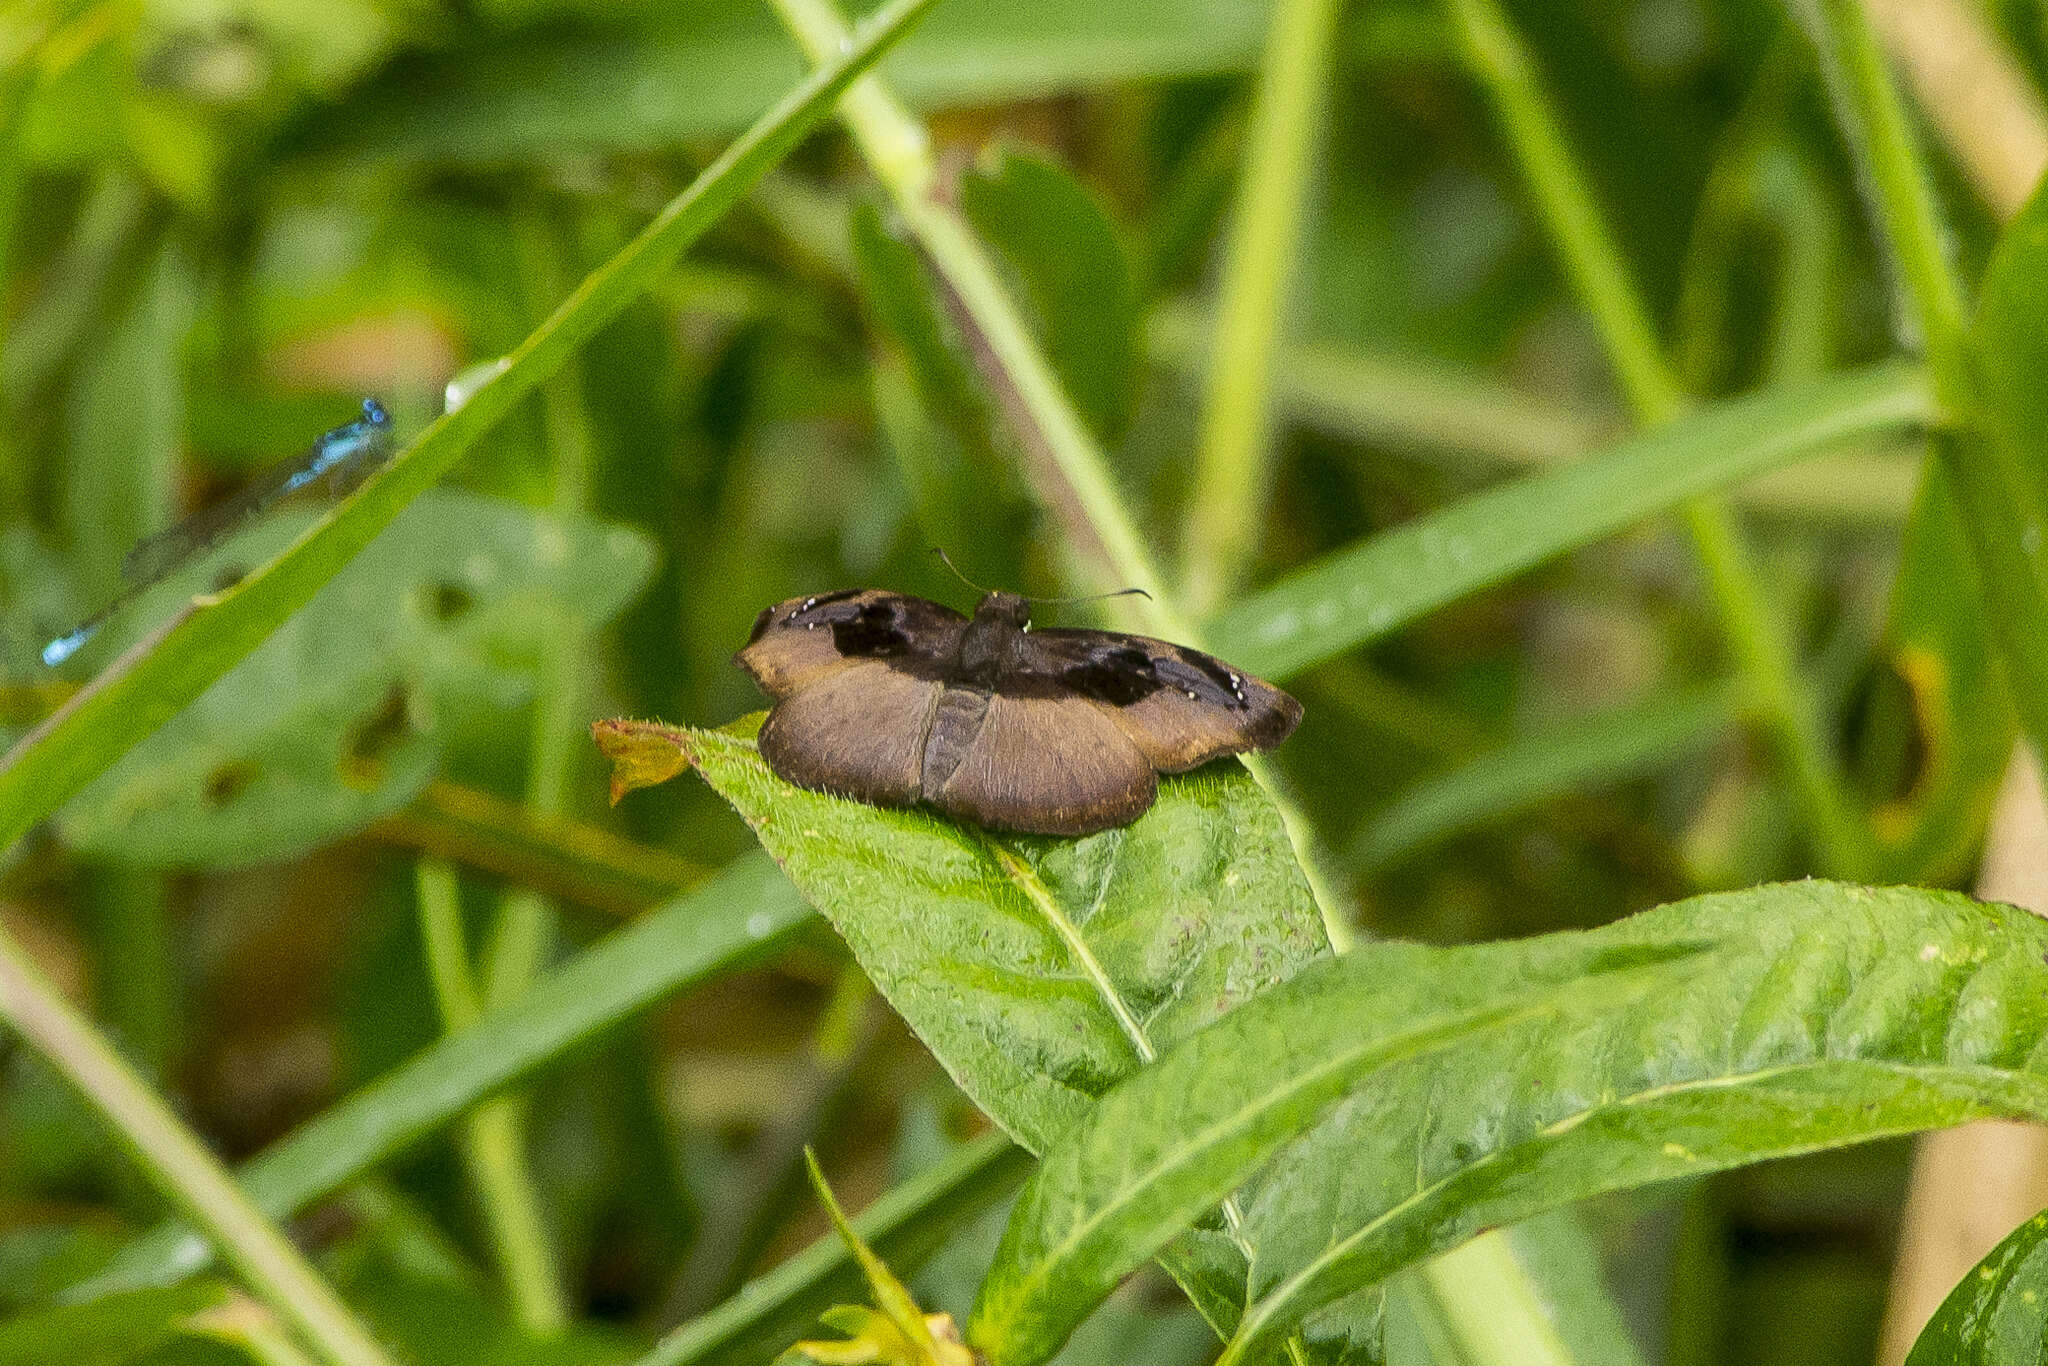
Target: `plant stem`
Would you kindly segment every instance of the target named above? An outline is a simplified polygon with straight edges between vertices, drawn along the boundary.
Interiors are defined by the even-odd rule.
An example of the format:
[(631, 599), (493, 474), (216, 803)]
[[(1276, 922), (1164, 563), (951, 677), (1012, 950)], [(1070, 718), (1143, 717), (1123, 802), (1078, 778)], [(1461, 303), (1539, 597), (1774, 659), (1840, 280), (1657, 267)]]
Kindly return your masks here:
[(1496, 1230), (1443, 1254), (1425, 1265), (1416, 1283), (1419, 1312), (1429, 1314), (1454, 1363), (1511, 1363), (1515, 1366), (1571, 1366), (1576, 1358), (1557, 1331), (1533, 1277), (1517, 1256), (1510, 1231)]
[(1794, 0), (1812, 35), (1853, 156), (1874, 195), (1873, 211), (1888, 243), (1907, 315), (1920, 333), (1938, 401), (1953, 417), (1970, 411), (1966, 316), (1962, 288), (1947, 254), (1939, 211), (1915, 136), (1863, 6), (1855, 0)]
[(1844, 137), (1875, 201), (1870, 207), (1896, 263), (1902, 303), (1921, 337), (1937, 402), (1949, 425), (1934, 433), (1934, 454), (1922, 478), (1948, 481), (1961, 509), (1981, 591), (2021, 722), (2037, 746), (2048, 745), (2048, 562), (2044, 562), (2038, 526), (2043, 513), (2037, 482), (2002, 415), (1980, 399), (1973, 377), (1974, 355), (1962, 288), (1943, 245), (1945, 236), (1937, 201), (1910, 124), (1862, 5), (1831, 0), (1795, 0), (1819, 55)]
[[(1071, 491), (1086, 526), (1072, 528), (1095, 538), (1121, 586), (1144, 588), (1143, 610), (1155, 634), (1199, 646), (1200, 635), (1171, 599), (1104, 458), (1062, 389), (985, 250), (956, 212), (933, 196), (936, 175), (927, 132), (873, 75), (857, 81), (842, 99), (842, 117), (877, 176), (891, 193), (900, 215), (956, 296), (1012, 390), (1029, 439), (1035, 437)], [(1354, 938), (1335, 879), (1323, 865), (1303, 814), (1260, 765), (1247, 765), (1272, 799), (1314, 893), (1332, 951), (1345, 952)], [(842, 48), (850, 32), (831, 0), (773, 0), (780, 17), (814, 62), (823, 63)]]
[[(1574, 160), (1524, 47), (1493, 0), (1450, 0), (1450, 12), (1466, 60), (1493, 100), (1538, 209), (1600, 335), (1619, 384), (1642, 425), (1659, 425), (1680, 413), (1688, 403), (1665, 356), (1639, 292)], [(1734, 661), (1747, 680), (1766, 730), (1784, 765), (1824, 868), (1852, 878), (1869, 868), (1870, 838), (1849, 804), (1810, 695), (1800, 684), (1787, 631), (1770, 604), (1738, 527), (1720, 500), (1697, 497), (1681, 507), (1681, 519), (1695, 546)]]
[(1195, 616), (1207, 615), (1241, 581), (1256, 549), (1269, 480), (1273, 376), (1316, 140), (1323, 122), (1334, 30), (1342, 0), (1279, 0), (1274, 12), (1252, 116), (1252, 129), (1219, 287), (1185, 551), (1185, 594)]
[(268, 1221), (161, 1097), (144, 1085), (101, 1035), (54, 989), (7, 934), (0, 932), (0, 1014), (105, 1120), (154, 1186), (182, 1213), (205, 1232), (242, 1281), (331, 1366), (391, 1366), (390, 1359), (278, 1228)]
[[(933, 197), (937, 178), (926, 130), (872, 74), (857, 81), (841, 100), (841, 115), (875, 174), (890, 192), (905, 223), (959, 299), (1031, 421), (1035, 436), (1074, 494), (1119, 586), (1142, 587), (1151, 598), (1142, 607), (1155, 631), (1180, 639), (1191, 638), (1189, 627), (1173, 607), (1158, 567), (1124, 504), (1105, 459), (1063, 391), (986, 251), (953, 210)], [(773, 0), (778, 14), (814, 63), (827, 60), (847, 38), (848, 27), (831, 0)]]
[[(517, 1100), (507, 1095), (484, 1101), (465, 1117), (457, 1133), (458, 1147), (491, 1234), (491, 1245), (513, 1308), (522, 1325), (535, 1334), (559, 1333), (569, 1321), (546, 1233), (524, 1159)], [(470, 965), (455, 869), (443, 860), (424, 857), (415, 867), (417, 901), (428, 970), (446, 1033), (470, 1029), (484, 1011)]]

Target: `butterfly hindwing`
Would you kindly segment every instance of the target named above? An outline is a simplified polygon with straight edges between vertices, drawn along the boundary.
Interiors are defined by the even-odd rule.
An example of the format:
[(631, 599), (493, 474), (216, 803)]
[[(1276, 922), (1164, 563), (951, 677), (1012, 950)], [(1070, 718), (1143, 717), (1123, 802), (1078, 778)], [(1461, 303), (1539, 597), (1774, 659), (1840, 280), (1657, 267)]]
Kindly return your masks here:
[(1178, 774), (1225, 755), (1267, 750), (1287, 737), (1301, 718), (1300, 704), (1284, 692), (1205, 653), (1150, 637), (1094, 630), (1056, 628), (1029, 632), (1026, 670), (1039, 688), (1049, 679), (1061, 691), (1094, 703), (1139, 749), (1157, 771)]
[(759, 733), (758, 744), (763, 757), (779, 775), (803, 787), (856, 797), (874, 803), (901, 805), (914, 803), (920, 796), (925, 738), (943, 685), (900, 672), (877, 660), (855, 660), (826, 674), (776, 704)]
[(1155, 771), (1135, 743), (1099, 710), (1058, 699), (1007, 697), (999, 693), (978, 695), (980, 712), (949, 770), (925, 786), (924, 799), (948, 814), (987, 827), (1053, 835), (1083, 835), (1130, 822), (1151, 806), (1156, 794)]

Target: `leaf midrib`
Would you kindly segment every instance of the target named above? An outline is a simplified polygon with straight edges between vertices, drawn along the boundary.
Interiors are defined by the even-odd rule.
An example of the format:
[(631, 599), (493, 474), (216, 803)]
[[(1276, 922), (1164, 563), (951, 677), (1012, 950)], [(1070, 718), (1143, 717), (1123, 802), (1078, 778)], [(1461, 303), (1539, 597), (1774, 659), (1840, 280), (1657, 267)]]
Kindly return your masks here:
[(1062, 939), (1082, 973), (1088, 978), (1132, 1046), (1141, 1065), (1149, 1065), (1156, 1060), (1157, 1052), (1142, 1024), (1121, 997), (1113, 981), (1075, 923), (1065, 913), (1032, 866), (989, 834), (977, 832), (979, 839), (997, 865)]
[[(1531, 1144), (1581, 1126), (1596, 1116), (1676, 1095), (1752, 1084), (1784, 1076), (1833, 1068), (1858, 1067), (1910, 1077), (1930, 1073), (1989, 1074), (2002, 1080), (2032, 1083), (2041, 1093), (2032, 1113), (2048, 1116), (2048, 1084), (2031, 1072), (1972, 1064), (1912, 1064), (1872, 1058), (1821, 1058), (1742, 1073), (1700, 1078), (1651, 1087), (1580, 1110), (1542, 1127), (1514, 1143), (1491, 1152), (1414, 1191), (1345, 1238), (1333, 1243), (1256, 1303), (1249, 1303), (1236, 1333), (1215, 1366), (1236, 1366), (1244, 1359), (1244, 1344), (1254, 1341), (1260, 1329), (1331, 1264), (1356, 1249), (1397, 1218), (1473, 1172), (1505, 1160)], [(1840, 1140), (1821, 1139), (1769, 1150), (1775, 1155), (1790, 1156), (1839, 1146)], [(1872, 1129), (1865, 1139), (1918, 1132), (1921, 1125), (1893, 1129)]]
[[(1431, 1050), (1444, 1035), (1509, 1023), (1555, 1009), (1554, 1001), (1515, 1006), (1469, 1010), (1395, 1036), (1365, 1040), (1283, 1085), (1276, 1086), (1236, 1108), (1230, 1115), (1188, 1136), (1149, 1167), (1142, 1180), (1121, 1188), (1037, 1260), (1039, 1269), (1061, 1264), (1115, 1213), (1136, 1203), (1146, 1193), (1235, 1131), (1244, 1129), (1288, 1097), (1307, 1090), (1331, 1075), (1364, 1065), (1375, 1052), (1392, 1061), (1407, 1060)], [(1051, 1279), (1042, 1270), (1019, 1280), (1009, 1299), (1032, 1298), (1024, 1292)]]

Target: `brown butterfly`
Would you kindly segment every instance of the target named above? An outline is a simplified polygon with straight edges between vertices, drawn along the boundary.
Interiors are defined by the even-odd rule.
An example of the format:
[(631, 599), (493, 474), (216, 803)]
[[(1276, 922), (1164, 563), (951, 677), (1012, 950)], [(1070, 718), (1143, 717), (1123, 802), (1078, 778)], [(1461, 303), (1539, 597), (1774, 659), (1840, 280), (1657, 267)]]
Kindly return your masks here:
[(1224, 755), (1272, 749), (1293, 732), (1302, 709), (1288, 694), (1207, 654), (1149, 637), (1089, 629), (1028, 629), (1028, 600), (1012, 593), (987, 592), (970, 619), (939, 603), (880, 590), (854, 589), (785, 601), (760, 612), (747, 645), (735, 657), (775, 703), (759, 734), (759, 750), (773, 771), (794, 784), (882, 805), (929, 804), (948, 815), (991, 828), (1054, 835), (1084, 835), (1130, 822), (1153, 805), (1157, 773), (1179, 773)]

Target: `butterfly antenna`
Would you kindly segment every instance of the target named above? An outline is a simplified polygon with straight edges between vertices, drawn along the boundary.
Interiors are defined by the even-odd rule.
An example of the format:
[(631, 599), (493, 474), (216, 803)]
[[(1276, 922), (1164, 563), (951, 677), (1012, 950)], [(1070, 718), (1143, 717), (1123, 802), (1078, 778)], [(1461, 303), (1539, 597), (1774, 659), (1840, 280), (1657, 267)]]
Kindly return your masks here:
[[(1032, 597), (1024, 595), (1027, 602), (1054, 605), (1097, 601), (1121, 596), (1136, 595), (1152, 600), (1150, 593), (1139, 587), (1130, 587), (1109, 592), (1071, 597)], [(949, 570), (975, 591), (985, 594), (992, 591), (977, 584), (960, 571), (942, 547), (933, 547), (933, 553), (939, 557)]]
[(979, 593), (986, 594), (991, 591), (969, 579), (957, 566), (943, 547), (933, 546), (932, 551), (956, 577), (960, 578), (962, 582)]
[(1122, 596), (1137, 595), (1151, 600), (1151, 595), (1145, 590), (1136, 586), (1102, 593), (1070, 597), (1046, 598), (1026, 598), (1029, 602), (1047, 604), (1067, 604), (1091, 602)]

